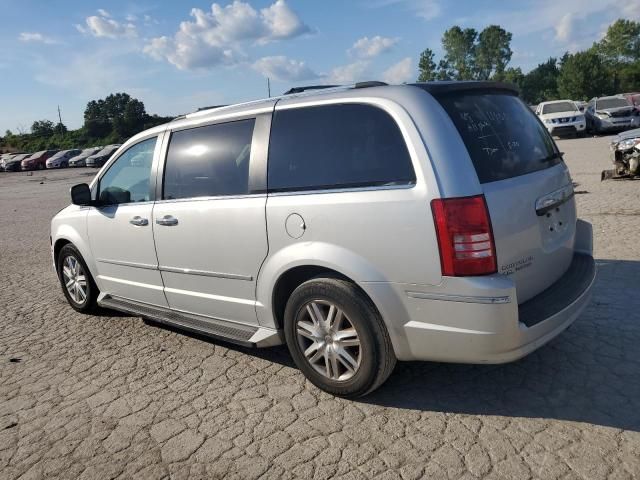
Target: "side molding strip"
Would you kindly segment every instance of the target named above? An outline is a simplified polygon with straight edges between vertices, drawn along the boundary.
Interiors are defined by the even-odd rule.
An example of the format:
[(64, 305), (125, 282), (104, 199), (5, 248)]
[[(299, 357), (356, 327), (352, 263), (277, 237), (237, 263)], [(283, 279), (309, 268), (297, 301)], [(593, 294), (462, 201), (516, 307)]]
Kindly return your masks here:
[(455, 302), (489, 304), (504, 304), (512, 302), (510, 296), (489, 297), (479, 296), (465, 296), (418, 292), (410, 291), (406, 291), (407, 296), (411, 298), (432, 300), (451, 301)]

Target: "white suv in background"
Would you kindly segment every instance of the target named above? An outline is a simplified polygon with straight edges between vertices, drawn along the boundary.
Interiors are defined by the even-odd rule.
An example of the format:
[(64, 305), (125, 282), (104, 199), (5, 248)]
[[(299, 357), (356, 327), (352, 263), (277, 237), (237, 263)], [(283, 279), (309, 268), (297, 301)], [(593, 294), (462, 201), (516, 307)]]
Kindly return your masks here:
[(587, 305), (595, 275), (591, 224), (577, 219), (571, 176), (551, 136), (510, 85), (488, 82), (439, 82), (394, 86), (371, 82), (324, 90), (297, 93), (250, 103), (201, 111), (136, 135), (120, 147), (91, 183), (72, 187), (72, 204), (53, 217), (51, 229), (53, 261), (64, 293), (74, 310), (90, 312), (96, 304), (257, 348), (285, 342), (297, 366), (316, 386), (339, 396), (359, 396), (376, 389), (389, 376), (397, 359), (473, 363), (503, 363), (523, 357), (564, 331)]
[(536, 109), (536, 113), (547, 129), (553, 135), (559, 136), (568, 135), (579, 135), (584, 133), (586, 128), (586, 122), (584, 114), (580, 111), (576, 103), (571, 100), (558, 100), (540, 103)]

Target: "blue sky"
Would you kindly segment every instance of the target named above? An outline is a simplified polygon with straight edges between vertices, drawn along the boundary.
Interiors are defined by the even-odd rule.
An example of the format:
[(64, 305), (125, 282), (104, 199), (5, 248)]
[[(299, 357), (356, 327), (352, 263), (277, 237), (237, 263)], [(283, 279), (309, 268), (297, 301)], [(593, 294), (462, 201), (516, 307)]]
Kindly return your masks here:
[(28, 131), (34, 119), (57, 119), (57, 105), (61, 106), (63, 121), (69, 128), (81, 127), (84, 108), (89, 100), (124, 91), (143, 101), (149, 113), (172, 115), (194, 111), (198, 106), (244, 101), (266, 96), (266, 75), (271, 78), (272, 93), (280, 93), (294, 85), (321, 83), (348, 83), (360, 80), (380, 79), (396, 83), (416, 79), (419, 53), (428, 46), (439, 54), (442, 31), (454, 24), (478, 29), (496, 23), (513, 33), (511, 66), (520, 66), (526, 71), (547, 58), (586, 47), (603, 35), (608, 25), (618, 17), (640, 20), (640, 0), (516, 0), (508, 1), (470, 0), (269, 0), (203, 1), (113, 0), (109, 1), (77, 0), (62, 1), (0, 0), (2, 26), (0, 33), (0, 133), (7, 129)]

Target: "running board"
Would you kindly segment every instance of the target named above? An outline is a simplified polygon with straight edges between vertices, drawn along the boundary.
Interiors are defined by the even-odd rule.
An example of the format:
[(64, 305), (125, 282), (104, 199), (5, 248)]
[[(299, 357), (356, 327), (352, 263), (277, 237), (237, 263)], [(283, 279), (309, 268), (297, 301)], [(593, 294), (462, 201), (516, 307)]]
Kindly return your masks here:
[(98, 299), (98, 304), (102, 307), (119, 311), (190, 331), (202, 334), (248, 347), (267, 347), (281, 344), (282, 340), (278, 331), (274, 329), (240, 324), (223, 320), (188, 313), (180, 312), (127, 299), (102, 294)]

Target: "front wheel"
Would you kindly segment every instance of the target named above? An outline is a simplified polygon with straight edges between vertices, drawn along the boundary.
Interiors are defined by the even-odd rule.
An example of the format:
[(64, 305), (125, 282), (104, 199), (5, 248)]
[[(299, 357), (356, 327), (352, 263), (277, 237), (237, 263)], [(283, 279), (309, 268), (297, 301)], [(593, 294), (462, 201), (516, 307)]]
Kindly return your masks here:
[(65, 296), (72, 308), (79, 312), (86, 313), (93, 311), (97, 305), (97, 299), (99, 291), (83, 258), (77, 249), (72, 244), (68, 244), (63, 247), (58, 255), (57, 262), (57, 268), (59, 280)]
[(334, 395), (345, 397), (356, 397), (364, 395), (378, 388), (390, 375), (396, 363), (396, 359), (389, 336), (379, 313), (369, 298), (351, 282), (334, 278), (315, 278), (300, 285), (292, 294), (287, 303), (284, 321), (286, 342), (296, 365), (309, 380), (319, 388)]

